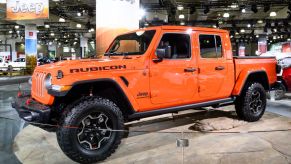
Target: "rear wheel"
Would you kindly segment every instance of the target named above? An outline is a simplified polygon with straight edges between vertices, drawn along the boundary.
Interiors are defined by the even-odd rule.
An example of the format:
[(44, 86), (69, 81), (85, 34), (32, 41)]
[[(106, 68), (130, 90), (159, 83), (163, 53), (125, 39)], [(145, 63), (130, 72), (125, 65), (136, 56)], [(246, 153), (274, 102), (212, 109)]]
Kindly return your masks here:
[[(93, 163), (104, 160), (112, 154), (117, 148), (120, 143), (123, 136), (123, 132), (118, 130), (124, 130), (124, 123), (122, 113), (118, 107), (112, 102), (106, 99), (98, 97), (93, 97), (91, 98), (87, 98), (80, 102), (66, 113), (63, 117), (61, 126), (57, 132), (57, 136), (58, 142), (61, 148), (66, 155), (73, 160), (80, 163)], [(116, 130), (118, 131), (111, 131)]]
[(286, 87), (281, 83), (280, 82), (276, 88), (275, 93), (275, 100), (280, 100), (284, 98), (285, 96), (286, 91)]
[(264, 87), (259, 83), (254, 82), (246, 85), (246, 86), (239, 97), (237, 99), (235, 103), (235, 106), (236, 112), (239, 118), (243, 120), (251, 122), (258, 121), (263, 115), (265, 111), (266, 105), (266, 93)]

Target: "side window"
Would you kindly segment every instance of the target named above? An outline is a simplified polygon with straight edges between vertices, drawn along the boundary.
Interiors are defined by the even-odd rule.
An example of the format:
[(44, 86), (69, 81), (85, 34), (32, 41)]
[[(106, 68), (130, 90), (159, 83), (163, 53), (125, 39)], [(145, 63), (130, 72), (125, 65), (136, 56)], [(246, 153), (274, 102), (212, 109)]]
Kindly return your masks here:
[(222, 51), (222, 46), (221, 37), (216, 35), (201, 35), (199, 36), (200, 50), (200, 54), (202, 58), (221, 58), (223, 56)]
[(171, 48), (171, 57), (169, 58), (168, 56), (168, 59), (180, 59), (190, 58), (191, 56), (190, 37), (188, 34), (183, 34), (167, 33), (169, 34), (164, 34), (159, 44), (158, 48), (165, 48), (166, 46), (170, 46)]

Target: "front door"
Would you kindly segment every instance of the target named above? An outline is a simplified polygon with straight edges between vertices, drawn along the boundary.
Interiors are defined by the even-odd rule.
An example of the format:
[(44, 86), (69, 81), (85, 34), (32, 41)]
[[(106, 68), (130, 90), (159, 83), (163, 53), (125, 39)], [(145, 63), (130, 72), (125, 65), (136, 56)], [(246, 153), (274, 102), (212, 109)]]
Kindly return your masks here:
[[(170, 33), (164, 32), (159, 43), (156, 47), (158, 48), (162, 48), (166, 46), (171, 46), (171, 55), (165, 58), (160, 62), (156, 63), (152, 62), (150, 69), (150, 79), (151, 101), (154, 104), (159, 104), (163, 103), (174, 104), (181, 103), (190, 102), (197, 91), (197, 78), (196, 61), (192, 60), (191, 45), (191, 38), (190, 34), (184, 33)], [(151, 56), (153, 58), (157, 58), (154, 52)]]
[(227, 75), (228, 67), (227, 61), (225, 56), (223, 53), (222, 36), (218, 34), (204, 33), (198, 33), (197, 39), (199, 44), (199, 50), (200, 54), (198, 54), (198, 63), (199, 71), (198, 80), (199, 86), (198, 91), (199, 89), (199, 95), (202, 100), (208, 100), (212, 99), (223, 98), (225, 93), (223, 93), (223, 87), (233, 87), (224, 85), (225, 80)]

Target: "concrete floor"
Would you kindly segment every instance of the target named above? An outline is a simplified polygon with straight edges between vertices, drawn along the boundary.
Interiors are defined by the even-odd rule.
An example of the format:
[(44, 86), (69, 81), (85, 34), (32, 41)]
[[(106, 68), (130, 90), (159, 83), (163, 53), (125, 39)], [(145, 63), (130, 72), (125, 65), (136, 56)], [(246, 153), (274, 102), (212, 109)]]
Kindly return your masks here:
[[(149, 130), (159, 132), (159, 133), (130, 133), (128, 138), (123, 139), (122, 144), (115, 154), (104, 162), (109, 163), (182, 163), (182, 156), (184, 159), (185, 163), (266, 163), (291, 163), (291, 140), (290, 136), (291, 132), (283, 132), (253, 133), (249, 134), (243, 132), (250, 130), (269, 130), (291, 128), (291, 118), (286, 118), (291, 116), (291, 100), (280, 100), (282, 101), (268, 102), (267, 112), (261, 121), (240, 126), (226, 131), (239, 131), (243, 133), (209, 134), (199, 133), (186, 133), (184, 137), (189, 139), (191, 145), (185, 149), (184, 157), (180, 148), (176, 148), (176, 139), (181, 138), (181, 133), (161, 133), (167, 131), (178, 131), (193, 132), (191, 128), (195, 121), (200, 120), (221, 118), (234, 118), (236, 117), (232, 107), (224, 108), (225, 111), (188, 111), (175, 116), (167, 115), (145, 119), (138, 122), (134, 122), (128, 125), (131, 130)], [(16, 112), (10, 107), (11, 97), (15, 96), (18, 89), (18, 85), (0, 86), (0, 163), (73, 163), (60, 150), (56, 142), (55, 133), (48, 133), (32, 126), (26, 126), (24, 122), (19, 119)], [(28, 85), (24, 85), (22, 89), (28, 89)], [(283, 115), (287, 117), (280, 116)]]

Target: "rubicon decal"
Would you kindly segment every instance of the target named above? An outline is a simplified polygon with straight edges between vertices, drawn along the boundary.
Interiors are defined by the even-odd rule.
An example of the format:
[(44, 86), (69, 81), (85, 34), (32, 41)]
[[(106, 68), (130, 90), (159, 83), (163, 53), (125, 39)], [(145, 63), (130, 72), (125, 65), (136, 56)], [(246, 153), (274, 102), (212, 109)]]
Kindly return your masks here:
[(74, 73), (85, 72), (91, 72), (100, 71), (113, 70), (126, 69), (126, 65), (114, 65), (112, 66), (93, 67), (83, 68), (78, 68), (70, 69), (70, 73)]

